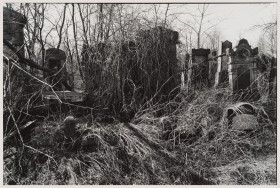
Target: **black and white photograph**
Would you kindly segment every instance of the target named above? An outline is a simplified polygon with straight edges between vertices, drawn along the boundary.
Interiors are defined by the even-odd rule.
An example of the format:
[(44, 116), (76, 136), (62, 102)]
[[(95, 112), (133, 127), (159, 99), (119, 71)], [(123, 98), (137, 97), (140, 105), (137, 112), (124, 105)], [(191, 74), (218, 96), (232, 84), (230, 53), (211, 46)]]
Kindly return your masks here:
[(25, 1), (9, 2), (1, 2), (3, 28), (1, 37), (3, 42), (2, 55), (2, 124), (1, 128), (2, 154), (1, 162), (3, 185), (277, 185), (277, 8), (278, 2), (199, 2), (143, 2), (139, 1), (127, 2), (67, 2), (63, 1), (29, 2)]

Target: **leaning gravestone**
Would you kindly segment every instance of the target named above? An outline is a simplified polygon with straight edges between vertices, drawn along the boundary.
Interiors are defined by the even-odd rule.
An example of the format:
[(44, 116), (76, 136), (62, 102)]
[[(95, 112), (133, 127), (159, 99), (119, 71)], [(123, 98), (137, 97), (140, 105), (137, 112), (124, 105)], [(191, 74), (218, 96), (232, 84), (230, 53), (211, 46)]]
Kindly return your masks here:
[[(259, 125), (258, 120), (258, 114), (262, 114), (261, 111), (260, 111), (249, 103), (240, 102), (230, 106), (227, 110), (227, 115), (228, 123), (229, 127), (233, 129), (234, 130), (238, 130), (242, 131), (253, 130), (257, 129)], [(267, 117), (263, 116), (261, 117), (265, 118)]]

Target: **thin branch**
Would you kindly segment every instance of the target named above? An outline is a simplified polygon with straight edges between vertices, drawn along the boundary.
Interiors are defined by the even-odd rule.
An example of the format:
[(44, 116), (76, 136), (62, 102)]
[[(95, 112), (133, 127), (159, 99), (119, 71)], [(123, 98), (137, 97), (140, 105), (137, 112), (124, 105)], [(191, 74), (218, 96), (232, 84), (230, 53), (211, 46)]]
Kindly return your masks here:
[(62, 24), (60, 28), (59, 35), (59, 39), (57, 47), (57, 49), (59, 49), (61, 44), (62, 34), (63, 27), (65, 22), (65, 18), (66, 12), (67, 4), (65, 4), (64, 9), (62, 21)]
[(167, 16), (169, 8), (169, 4), (168, 2), (165, 14), (164, 24), (164, 28), (165, 27), (167, 19)]

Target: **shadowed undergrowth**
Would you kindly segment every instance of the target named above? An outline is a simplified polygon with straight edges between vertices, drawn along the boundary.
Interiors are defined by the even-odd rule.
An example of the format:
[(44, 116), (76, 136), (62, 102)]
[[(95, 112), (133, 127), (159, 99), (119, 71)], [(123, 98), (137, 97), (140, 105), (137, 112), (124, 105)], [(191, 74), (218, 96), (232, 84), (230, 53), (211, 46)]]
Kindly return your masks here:
[[(213, 89), (194, 93), (187, 96), (179, 96), (172, 101), (163, 105), (155, 105), (137, 113), (132, 122), (138, 130), (155, 143), (164, 151), (181, 162), (184, 166), (179, 166), (169, 161), (141, 139), (132, 131), (116, 120), (111, 124), (99, 122), (97, 118), (89, 116), (78, 118), (78, 129), (79, 135), (72, 140), (66, 139), (62, 129), (62, 117), (57, 117), (57, 120), (40, 122), (33, 132), (30, 138), (25, 140), (25, 146), (16, 138), (9, 139), (4, 146), (4, 184), (114, 184), (209, 184), (209, 182), (219, 184), (276, 184), (276, 168), (263, 168), (258, 159), (268, 160), (269, 165), (276, 167), (275, 157), (276, 149), (276, 123), (269, 120), (263, 121), (257, 129), (247, 132), (230, 128), (224, 111), (233, 104), (232, 98), (226, 89)], [(256, 108), (261, 109), (266, 105), (273, 102), (269, 98), (252, 103)], [(207, 182), (192, 176), (190, 172), (194, 172), (199, 176), (211, 181)], [(270, 106), (270, 113), (275, 112)]]

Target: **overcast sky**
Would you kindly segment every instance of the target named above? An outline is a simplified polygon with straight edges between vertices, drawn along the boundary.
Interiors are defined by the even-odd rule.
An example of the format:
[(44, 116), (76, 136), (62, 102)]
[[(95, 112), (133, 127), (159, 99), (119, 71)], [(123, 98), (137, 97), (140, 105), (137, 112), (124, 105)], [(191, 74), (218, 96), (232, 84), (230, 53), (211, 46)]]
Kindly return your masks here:
[(260, 30), (254, 29), (252, 28), (256, 25), (262, 24), (271, 21), (276, 14), (276, 3), (272, 4), (231, 4), (217, 5), (213, 5), (213, 12), (217, 12), (216, 13), (218, 17), (222, 17), (222, 16), (226, 19), (218, 25), (223, 35), (223, 38), (232, 41), (234, 45), (240, 37), (248, 39), (249, 43), (253, 45), (257, 45), (258, 39), (261, 34)]
[[(270, 22), (276, 14), (276, 3), (264, 4), (258, 3), (260, 4), (210, 4), (209, 9), (208, 7), (207, 13), (209, 13), (213, 23), (216, 21), (218, 23), (217, 28), (221, 32), (222, 36), (222, 40), (229, 40), (235, 45), (237, 44), (240, 38), (246, 38), (252, 46), (252, 47), (256, 47), (260, 36), (263, 33), (258, 29), (253, 26), (259, 25)], [(181, 9), (177, 9), (178, 12), (182, 11), (186, 11), (187, 7), (189, 7), (192, 5), (181, 6)], [(191, 19), (189, 15), (184, 15), (185, 19)], [(197, 5), (193, 5), (194, 12), (197, 8)], [(207, 26), (207, 20), (205, 24)]]
[[(236, 46), (240, 38), (246, 38), (253, 47), (257, 47), (258, 41), (260, 36), (263, 32), (255, 26), (270, 22), (276, 17), (277, 13), (277, 8), (276, 3), (251, 3), (227, 4), (229, 3), (212, 4), (210, 3), (206, 13), (207, 15), (203, 23), (204, 30), (212, 25), (216, 25), (216, 28), (211, 29), (216, 29), (221, 33), (222, 41), (227, 40), (231, 41)], [(168, 12), (168, 15), (181, 15), (177, 18), (182, 21), (187, 22), (192, 26), (197, 27), (196, 23), (193, 18), (193, 15), (199, 15), (198, 6), (202, 7), (204, 5), (192, 4), (170, 4)], [(171, 27), (175, 30), (179, 32), (180, 39), (183, 40), (187, 33), (186, 28), (187, 26), (178, 21), (179, 20), (174, 19), (171, 24)], [(159, 4), (161, 16), (164, 17), (166, 12), (167, 4)], [(151, 17), (155, 16), (153, 7), (150, 11)], [(141, 7), (152, 6), (142, 4)]]
[[(207, 24), (220, 23), (216, 26), (221, 34), (222, 40), (230, 40), (235, 46), (240, 38), (246, 38), (253, 47), (257, 47), (257, 45), (259, 38), (262, 33), (259, 29), (254, 28), (254, 26), (269, 22), (271, 21), (276, 14), (276, 3), (264, 4), (259, 3), (257, 4), (222, 4), (210, 4), (210, 5), (206, 13), (211, 15), (206, 18), (212, 18), (209, 23), (206, 19), (203, 26), (207, 28)], [(194, 13), (198, 11), (197, 4), (171, 4), (169, 12), (170, 15), (174, 14), (183, 13)], [(179, 22), (175, 22), (171, 24), (173, 29), (179, 31), (180, 38), (184, 41), (186, 26), (182, 26)], [(179, 17), (184, 21), (189, 20), (191, 23), (192, 18), (189, 14), (183, 14)], [(162, 14), (164, 15), (166, 10), (167, 4), (160, 4)], [(140, 4), (140, 7), (150, 7), (151, 5)], [(58, 17), (54, 10), (54, 14), (50, 15), (51, 16)], [(151, 13), (153, 13), (155, 9), (151, 8)], [(135, 1), (135, 3), (139, 3), (139, 1)], [(45, 1), (50, 3), (50, 1)], [(138, 5), (134, 5), (137, 7)]]

